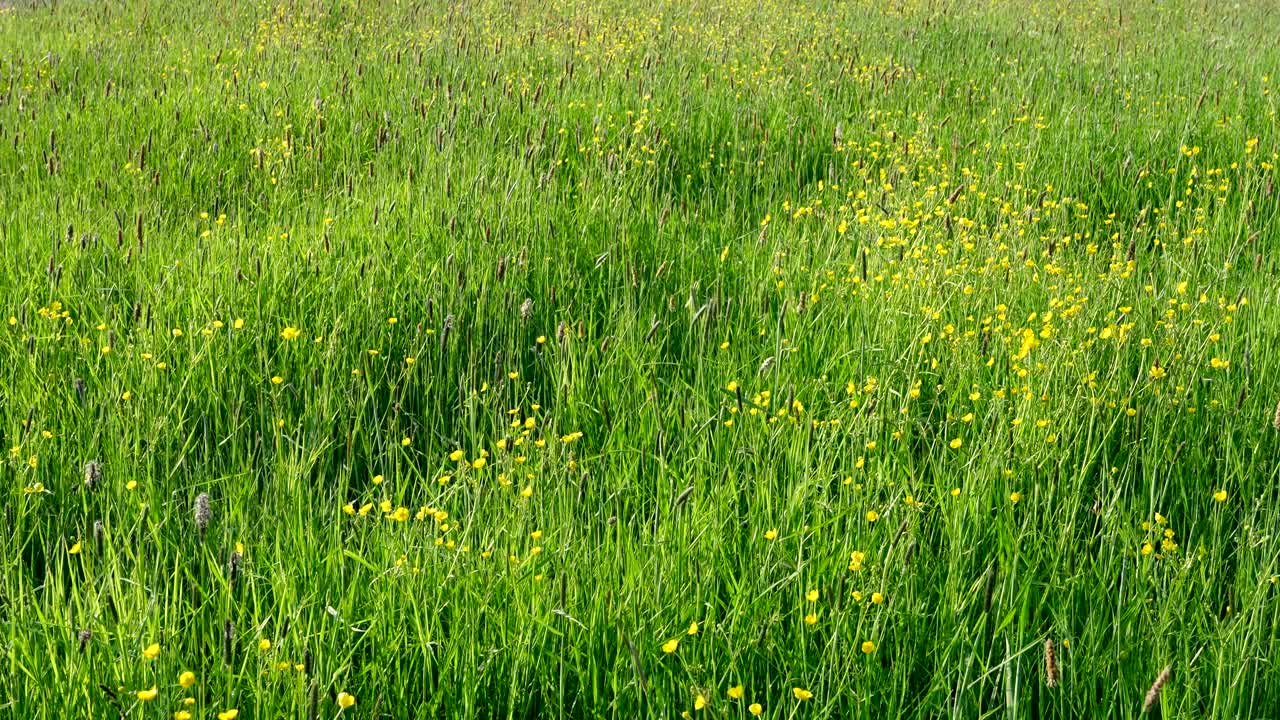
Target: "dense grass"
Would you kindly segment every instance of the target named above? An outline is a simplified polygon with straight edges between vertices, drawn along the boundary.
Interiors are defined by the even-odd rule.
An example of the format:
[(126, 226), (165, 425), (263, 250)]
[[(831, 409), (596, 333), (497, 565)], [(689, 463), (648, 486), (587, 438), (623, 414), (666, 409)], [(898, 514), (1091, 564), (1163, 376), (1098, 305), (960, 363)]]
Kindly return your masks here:
[(63, 2), (0, 9), (0, 437), (0, 715), (16, 717), (423, 717), (750, 717), (904, 717), (1136, 717), (1162, 669), (1170, 674), (1148, 711), (1171, 717), (1280, 717), (1280, 470), (1276, 165), (1280, 13), (1267, 2), (673, 2), (644, 6), (612, 0), (456, 4), (356, 2)]

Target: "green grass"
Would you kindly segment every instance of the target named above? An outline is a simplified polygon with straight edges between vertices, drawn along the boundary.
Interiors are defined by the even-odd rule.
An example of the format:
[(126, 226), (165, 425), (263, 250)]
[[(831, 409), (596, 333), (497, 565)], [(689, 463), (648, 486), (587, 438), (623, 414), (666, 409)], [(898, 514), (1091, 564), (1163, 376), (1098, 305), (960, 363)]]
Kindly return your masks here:
[[(312, 718), (750, 717), (753, 702), (765, 717), (1136, 717), (1162, 668), (1171, 673), (1150, 713), (1183, 718), (1276, 718), (1280, 707), (1280, 415), (1277, 157), (1280, 13), (1268, 2), (809, 2), (366, 2), (63, 2), (0, 9), (0, 693), (3, 717)], [(1059, 680), (1050, 688), (1043, 647), (1055, 646)]]

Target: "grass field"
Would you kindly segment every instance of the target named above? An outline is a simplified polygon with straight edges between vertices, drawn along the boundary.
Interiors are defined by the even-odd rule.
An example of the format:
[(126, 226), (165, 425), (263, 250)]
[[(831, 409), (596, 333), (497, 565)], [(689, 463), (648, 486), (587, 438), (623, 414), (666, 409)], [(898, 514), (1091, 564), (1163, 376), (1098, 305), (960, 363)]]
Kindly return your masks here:
[(807, 718), (1280, 718), (1280, 201), (1277, 194), (1280, 9), (1268, 1), (1046, 0), (595, 0), (119, 2), (62, 1), (0, 8), (0, 717), (24, 718)]

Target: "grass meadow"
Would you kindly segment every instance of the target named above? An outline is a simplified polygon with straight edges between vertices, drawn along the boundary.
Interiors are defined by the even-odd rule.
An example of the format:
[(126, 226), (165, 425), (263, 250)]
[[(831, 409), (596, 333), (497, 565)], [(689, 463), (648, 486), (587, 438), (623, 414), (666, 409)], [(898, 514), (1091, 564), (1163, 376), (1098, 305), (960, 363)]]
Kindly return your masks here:
[(18, 718), (328, 719), (385, 718), (1280, 718), (1280, 203), (1277, 193), (1280, 8), (1265, 0), (656, 0), (88, 2), (7, 0), (0, 8), (0, 716)]

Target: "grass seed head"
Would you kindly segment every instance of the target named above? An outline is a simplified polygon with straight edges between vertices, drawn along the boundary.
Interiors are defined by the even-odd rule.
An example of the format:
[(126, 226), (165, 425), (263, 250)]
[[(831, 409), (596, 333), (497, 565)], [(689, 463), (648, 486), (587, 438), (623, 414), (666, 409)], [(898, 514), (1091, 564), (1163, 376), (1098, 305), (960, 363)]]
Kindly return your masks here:
[(95, 460), (91, 460), (84, 465), (84, 485), (86, 489), (91, 491), (95, 489), (102, 479), (102, 469), (100, 463)]
[(195, 500), (194, 520), (199, 534), (203, 536), (212, 517), (212, 510), (209, 495), (206, 493), (201, 493)]
[(1170, 678), (1172, 666), (1168, 664), (1158, 676), (1146, 694), (1142, 710), (1143, 714), (1149, 712), (1159, 701), (1162, 689)]
[(1053, 688), (1057, 686), (1059, 677), (1059, 673), (1054, 646), (1053, 638), (1047, 638), (1044, 647), (1044, 660), (1046, 676), (1046, 687)]

